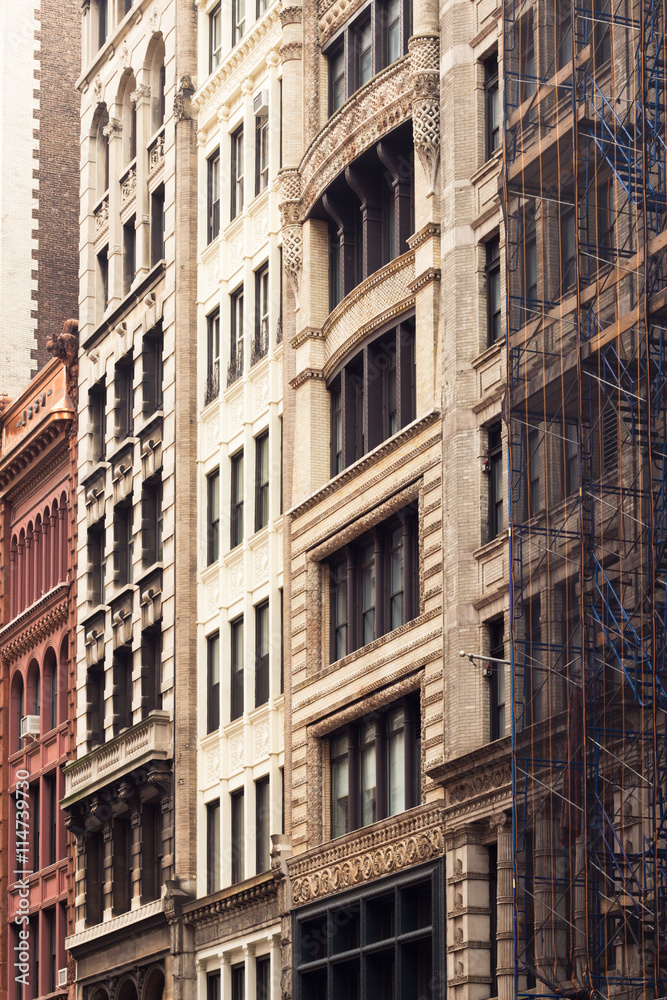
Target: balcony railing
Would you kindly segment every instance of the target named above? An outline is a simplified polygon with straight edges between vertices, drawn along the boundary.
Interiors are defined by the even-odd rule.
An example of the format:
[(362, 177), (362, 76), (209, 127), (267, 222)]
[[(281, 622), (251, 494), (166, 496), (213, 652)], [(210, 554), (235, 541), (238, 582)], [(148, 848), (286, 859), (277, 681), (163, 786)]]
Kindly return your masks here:
[(243, 343), (239, 343), (236, 348), (235, 352), (233, 353), (228, 367), (227, 380), (227, 387), (231, 386), (236, 381), (243, 375)]
[(268, 319), (265, 318), (261, 321), (260, 328), (256, 333), (253, 341), (251, 353), (251, 366), (266, 356), (268, 352)]
[(204, 404), (205, 406), (219, 396), (220, 390), (220, 361), (216, 360), (213, 366), (213, 370), (208, 374), (205, 385), (205, 391)]

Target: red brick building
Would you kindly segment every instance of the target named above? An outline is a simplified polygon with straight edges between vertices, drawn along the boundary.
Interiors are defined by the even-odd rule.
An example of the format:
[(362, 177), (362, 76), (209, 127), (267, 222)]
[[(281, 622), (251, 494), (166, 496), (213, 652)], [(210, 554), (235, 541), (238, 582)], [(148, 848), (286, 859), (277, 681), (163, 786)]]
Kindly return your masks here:
[(55, 355), (68, 353), (67, 363), (55, 357), (34, 377), (20, 397), (0, 405), (0, 910), (0, 996), (13, 1000), (65, 993), (67, 986), (65, 939), (68, 932), (68, 850), (64, 816), (58, 804), (65, 790), (61, 766), (71, 754), (74, 711), (73, 644), (75, 640), (76, 576), (71, 569), (76, 548), (76, 323), (69, 323), (69, 334), (55, 339), (51, 346)]

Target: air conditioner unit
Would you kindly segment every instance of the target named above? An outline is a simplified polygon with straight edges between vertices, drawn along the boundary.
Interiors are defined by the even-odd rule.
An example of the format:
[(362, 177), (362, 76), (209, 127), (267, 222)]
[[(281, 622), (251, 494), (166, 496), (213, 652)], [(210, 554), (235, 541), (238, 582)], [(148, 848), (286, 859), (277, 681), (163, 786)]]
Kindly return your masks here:
[(255, 116), (264, 117), (268, 115), (268, 109), (269, 99), (268, 90), (263, 89), (253, 96), (253, 112)]
[(67, 986), (67, 968), (62, 968), (57, 971), (57, 987), (60, 989), (65, 989)]
[(21, 738), (29, 737), (39, 737), (40, 733), (40, 717), (37, 715), (29, 715), (21, 718), (20, 727), (20, 734)]

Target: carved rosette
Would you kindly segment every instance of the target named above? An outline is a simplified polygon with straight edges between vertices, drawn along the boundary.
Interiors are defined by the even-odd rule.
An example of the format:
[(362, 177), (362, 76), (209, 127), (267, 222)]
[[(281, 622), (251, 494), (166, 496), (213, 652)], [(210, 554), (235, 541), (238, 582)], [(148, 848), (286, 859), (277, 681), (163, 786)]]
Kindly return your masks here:
[(289, 279), (294, 295), (297, 309), (299, 305), (300, 284), (303, 262), (303, 242), (300, 216), (301, 179), (298, 170), (287, 170), (280, 173), (280, 209), (282, 225), (283, 247), (283, 268)]
[(414, 145), (425, 173), (428, 187), (428, 196), (434, 195), (440, 157), (440, 116), (439, 93), (439, 36), (429, 35), (413, 36), (409, 42), (410, 68), (413, 89), (412, 108)]

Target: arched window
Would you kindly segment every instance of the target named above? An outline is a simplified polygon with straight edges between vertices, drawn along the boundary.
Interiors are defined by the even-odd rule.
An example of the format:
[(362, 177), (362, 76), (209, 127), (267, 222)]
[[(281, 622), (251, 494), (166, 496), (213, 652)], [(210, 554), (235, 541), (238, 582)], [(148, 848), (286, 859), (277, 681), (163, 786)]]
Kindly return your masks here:
[(67, 509), (67, 495), (63, 492), (60, 497), (59, 514), (60, 524), (59, 537), (60, 541), (59, 552), (59, 572), (58, 581), (65, 581), (67, 577), (68, 564), (67, 551), (68, 540)]
[(127, 166), (136, 156), (136, 104), (131, 100), (131, 96), (136, 89), (136, 82), (134, 74), (130, 70), (125, 77), (121, 92), (122, 135), (123, 167)]
[(42, 572), (43, 562), (43, 533), (41, 516), (38, 514), (35, 520), (34, 545), (35, 556), (34, 561), (34, 577), (35, 599), (39, 599), (43, 592), (43, 576)]
[(23, 678), (20, 670), (16, 670), (12, 681), (11, 694), (11, 704), (12, 708), (11, 717), (11, 725), (10, 742), (14, 752), (21, 750), (23, 746), (22, 740), (20, 734), (21, 721), (24, 715), (24, 689)]
[(32, 660), (28, 668), (27, 679), (27, 714), (35, 715), (39, 716), (41, 708), (41, 679), (39, 666), (36, 660)]
[(154, 36), (149, 47), (148, 54), (151, 63), (145, 66), (150, 72), (151, 118), (150, 133), (153, 137), (164, 123), (165, 113), (165, 49), (163, 40), (161, 36)]
[(15, 617), (18, 612), (18, 542), (16, 534), (12, 539), (10, 551), (10, 618)]
[(105, 104), (98, 106), (96, 115), (97, 125), (94, 134), (96, 169), (96, 199), (100, 200), (108, 190), (109, 186), (109, 145), (108, 138), (103, 132), (109, 122), (109, 114)]
[(25, 532), (22, 528), (19, 535), (18, 556), (18, 590), (17, 613), (20, 613), (26, 605), (25, 589), (26, 581), (26, 551)]
[(58, 664), (55, 652), (51, 647), (47, 651), (44, 663), (44, 674), (45, 716), (45, 726), (48, 731), (55, 729), (59, 723), (58, 712)]

